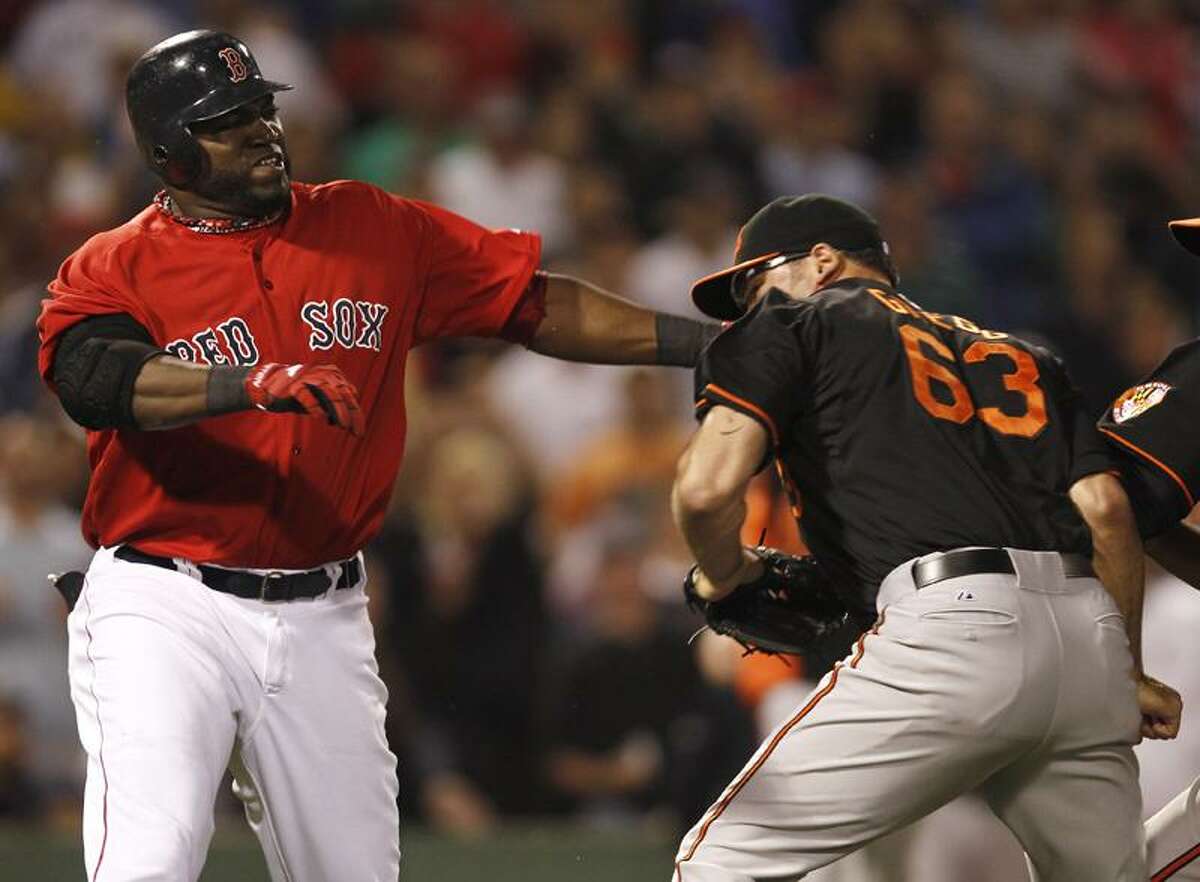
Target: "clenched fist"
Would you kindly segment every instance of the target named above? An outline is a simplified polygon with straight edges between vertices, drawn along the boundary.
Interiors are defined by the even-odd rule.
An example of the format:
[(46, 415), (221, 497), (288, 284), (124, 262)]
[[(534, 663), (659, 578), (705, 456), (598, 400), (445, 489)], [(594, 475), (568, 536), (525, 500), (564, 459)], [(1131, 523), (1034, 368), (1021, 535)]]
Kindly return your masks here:
[(326, 364), (319, 365), (266, 363), (253, 368), (245, 377), (244, 386), (252, 406), (271, 412), (293, 412), (325, 416), (329, 424), (339, 426), (358, 437), (364, 432), (364, 420), (357, 398), (357, 390), (337, 366)]

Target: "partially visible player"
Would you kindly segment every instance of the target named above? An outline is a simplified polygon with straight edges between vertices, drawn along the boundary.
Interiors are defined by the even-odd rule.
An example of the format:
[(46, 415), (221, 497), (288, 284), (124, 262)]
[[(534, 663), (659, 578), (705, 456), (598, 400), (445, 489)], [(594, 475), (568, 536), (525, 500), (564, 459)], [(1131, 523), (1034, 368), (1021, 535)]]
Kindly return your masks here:
[(797, 878), (931, 812), (961, 793), (977, 790), (1020, 840), (1041, 882), (1144, 882), (1141, 803), (1133, 745), (1140, 737), (1175, 737), (1179, 696), (1141, 671), (1140, 628), (1143, 553), (1127, 497), (1110, 471), (1114, 462), (1057, 358), (1005, 333), (923, 310), (901, 293), (878, 226), (862, 209), (825, 196), (777, 199), (753, 216), (742, 230), (735, 266), (696, 284), (692, 298), (710, 316), (737, 320), (704, 351), (695, 379), (700, 427), (681, 460), (673, 495), (674, 515), (701, 568), (695, 588), (705, 599), (719, 599), (760, 575), (760, 557), (739, 542), (746, 483), (771, 459), (795, 494), (796, 512), (810, 549), (839, 583), (861, 587), (861, 599), (879, 609), (878, 622), (774, 733), (680, 844), (675, 882), (738, 882)]
[(40, 316), (40, 369), (70, 416), (87, 429), (92, 474), (83, 514), (83, 532), (97, 551), (69, 621), (71, 690), (88, 765), (82, 833), (89, 881), (196, 880), (206, 857), (218, 784), (229, 765), (275, 882), (395, 882), (400, 861), (395, 760), (383, 736), (385, 689), (376, 667), (360, 549), (379, 531), (406, 442), (404, 382), (407, 353), (424, 342), (451, 336), (500, 337), (559, 358), (614, 363), (693, 364), (706, 335), (705, 325), (644, 310), (578, 280), (539, 271), (540, 236), (513, 230), (492, 232), (441, 208), (348, 180), (317, 186), (294, 182), (273, 94), (289, 86), (265, 80), (246, 46), (227, 34), (195, 30), (149, 49), (128, 74), (127, 109), (144, 158), (165, 184), (152, 205), (118, 228), (95, 236), (64, 262)]
[[(1200, 530), (1183, 520), (1200, 500), (1200, 338), (1178, 346), (1146, 378), (1120, 395), (1102, 416), (1098, 427), (1121, 457), (1122, 480), (1131, 499), (1148, 554), (1174, 575), (1200, 590)], [(1200, 882), (1200, 779), (1196, 780), (1146, 823), (1147, 865), (1152, 881)], [(1180, 245), (1200, 256), (1200, 218), (1171, 222), (1170, 227)]]

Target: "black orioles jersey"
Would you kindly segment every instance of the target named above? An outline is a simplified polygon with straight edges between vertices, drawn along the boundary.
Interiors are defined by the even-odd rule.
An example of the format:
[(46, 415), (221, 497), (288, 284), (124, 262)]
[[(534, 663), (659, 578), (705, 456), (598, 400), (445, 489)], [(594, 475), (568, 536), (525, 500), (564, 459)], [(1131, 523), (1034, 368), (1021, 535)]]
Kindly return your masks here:
[(1200, 411), (1200, 340), (1193, 340), (1178, 347), (1140, 383), (1127, 390), (1115, 400), (1099, 421), (1099, 428), (1120, 455), (1122, 479), (1132, 501), (1142, 535), (1147, 538), (1155, 536), (1184, 518), (1195, 505), (1200, 491), (1200, 421), (1196, 416)]
[(698, 416), (721, 404), (753, 417), (767, 429), (780, 475), (791, 494), (807, 545), (843, 584), (858, 585), (865, 608), (872, 605), (881, 578), (904, 561), (931, 552), (967, 546), (1004, 546), (1035, 550), (1090, 552), (1089, 533), (1065, 493), (1074, 479), (1116, 466), (1059, 361), (1048, 352), (1000, 332), (983, 330), (964, 319), (926, 312), (883, 283), (850, 278), (797, 301), (774, 289), (708, 346), (695, 373)]

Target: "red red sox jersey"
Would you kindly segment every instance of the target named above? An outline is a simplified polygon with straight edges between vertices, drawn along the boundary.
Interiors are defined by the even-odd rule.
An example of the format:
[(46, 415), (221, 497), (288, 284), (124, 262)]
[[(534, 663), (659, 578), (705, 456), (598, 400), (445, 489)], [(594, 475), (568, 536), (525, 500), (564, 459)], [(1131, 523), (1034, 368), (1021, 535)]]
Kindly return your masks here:
[(57, 344), (64, 330), (88, 316), (126, 312), (146, 328), (159, 346), (181, 359), (204, 364), (331, 363), (339, 367), (357, 388), (367, 427), (361, 439), (312, 416), (250, 412), (225, 415), (167, 431), (104, 430), (87, 433), (92, 476), (83, 510), (83, 534), (94, 547), (130, 543), (149, 553), (231, 566), (300, 569), (351, 556), (374, 536), (381, 522), (404, 451), (406, 422), (403, 390), (407, 352), (423, 342), (445, 336), (493, 336), (499, 333), (532, 280), (541, 255), (538, 235), (515, 231), (489, 231), (442, 208), (398, 197), (363, 183), (343, 181), (319, 186), (293, 183), (291, 209), (281, 220), (253, 229), (220, 233), (197, 232), (153, 204), (121, 227), (95, 236), (63, 263), (39, 318), (41, 374), (49, 383)]

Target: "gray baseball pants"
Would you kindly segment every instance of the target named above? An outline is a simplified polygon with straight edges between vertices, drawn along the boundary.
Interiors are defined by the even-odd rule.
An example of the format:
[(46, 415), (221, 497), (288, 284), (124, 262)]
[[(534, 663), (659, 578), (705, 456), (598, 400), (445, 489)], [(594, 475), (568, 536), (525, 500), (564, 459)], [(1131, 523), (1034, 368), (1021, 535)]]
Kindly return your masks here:
[(1098, 579), (1065, 577), (1058, 554), (1008, 550), (1017, 574), (977, 574), (950, 579), (916, 590), (909, 561), (886, 576), (878, 595), (879, 620), (785, 722), (770, 735), (718, 800), (683, 838), (676, 860), (673, 882), (781, 882), (793, 880), (929, 813), (963, 792), (977, 791), (1022, 843), (1038, 882), (1144, 882), (1146, 876), (1137, 763), (1133, 753), (1140, 722), (1123, 619)]

